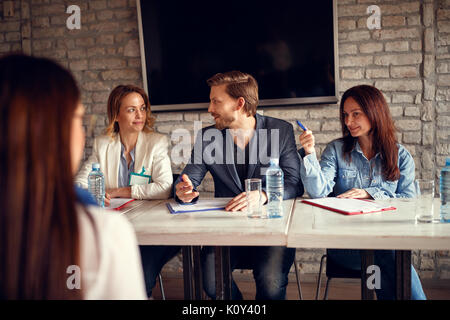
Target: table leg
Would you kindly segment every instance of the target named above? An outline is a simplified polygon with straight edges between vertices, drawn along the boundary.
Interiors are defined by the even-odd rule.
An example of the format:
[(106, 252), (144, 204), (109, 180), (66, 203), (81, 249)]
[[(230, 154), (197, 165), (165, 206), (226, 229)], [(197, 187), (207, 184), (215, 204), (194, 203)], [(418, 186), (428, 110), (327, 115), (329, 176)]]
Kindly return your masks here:
[(215, 247), (215, 272), (216, 294), (216, 300), (231, 300), (231, 279), (230, 256), (230, 248), (226, 246), (222, 247)]
[(374, 289), (369, 289), (367, 285), (367, 281), (368, 277), (367, 273), (367, 269), (369, 266), (374, 264), (374, 251), (372, 250), (360, 250), (361, 260), (361, 296), (362, 300), (374, 300)]
[(193, 249), (193, 254), (194, 276), (194, 295), (196, 300), (202, 300), (203, 296), (202, 297), (203, 292), (202, 279), (201, 256), (200, 254), (201, 250), (201, 246), (194, 246)]
[(182, 248), (183, 262), (183, 267), (184, 289), (184, 299), (187, 300), (191, 300), (194, 298), (192, 280), (192, 247), (190, 246), (183, 246)]
[(396, 270), (396, 300), (411, 300), (411, 250), (395, 250)]

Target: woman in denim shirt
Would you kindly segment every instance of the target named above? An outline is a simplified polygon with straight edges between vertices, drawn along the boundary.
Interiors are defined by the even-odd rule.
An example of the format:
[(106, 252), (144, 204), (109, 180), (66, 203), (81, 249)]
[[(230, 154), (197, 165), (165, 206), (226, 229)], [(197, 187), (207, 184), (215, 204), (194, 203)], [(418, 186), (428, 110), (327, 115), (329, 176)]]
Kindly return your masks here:
[[(331, 196), (342, 198), (377, 199), (398, 198), (408, 198), (414, 196), (415, 165), (412, 156), (403, 146), (397, 143), (394, 124), (390, 114), (388, 106), (381, 92), (373, 86), (361, 85), (348, 89), (343, 95), (340, 105), (340, 118), (344, 137), (333, 141), (323, 151), (319, 165), (315, 152), (314, 136), (310, 130), (305, 131), (300, 137), (300, 142), (303, 147), (304, 155), (301, 161), (301, 178), (305, 189), (312, 198)], [(381, 300), (395, 299), (395, 258), (394, 251), (388, 250), (376, 250), (374, 260), (381, 270), (381, 289), (376, 290), (377, 298)], [(360, 270), (360, 255), (359, 250), (337, 250), (329, 249), (327, 258), (332, 259), (343, 267)], [(426, 299), (418, 276), (415, 269), (411, 266), (411, 284), (412, 288), (411, 297), (415, 300)]]

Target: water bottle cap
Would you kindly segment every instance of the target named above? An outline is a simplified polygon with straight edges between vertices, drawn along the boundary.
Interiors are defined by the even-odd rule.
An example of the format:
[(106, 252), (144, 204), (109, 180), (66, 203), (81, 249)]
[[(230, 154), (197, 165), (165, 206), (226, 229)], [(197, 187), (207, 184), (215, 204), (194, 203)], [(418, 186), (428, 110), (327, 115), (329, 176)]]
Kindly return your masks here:
[(277, 158), (270, 158), (270, 164), (273, 165), (271, 164), (278, 165), (279, 163), (279, 159)]
[(446, 166), (450, 166), (450, 157), (449, 157), (447, 158), (446, 159)]
[(93, 163), (92, 165), (92, 169), (100, 169), (100, 164), (98, 163)]

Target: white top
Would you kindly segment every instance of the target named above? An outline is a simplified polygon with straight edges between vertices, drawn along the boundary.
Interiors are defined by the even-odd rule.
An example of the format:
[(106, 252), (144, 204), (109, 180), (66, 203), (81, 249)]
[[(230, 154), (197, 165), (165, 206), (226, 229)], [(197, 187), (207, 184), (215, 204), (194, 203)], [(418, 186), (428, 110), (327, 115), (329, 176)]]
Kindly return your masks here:
[(104, 210), (96, 207), (91, 206), (86, 209), (91, 213), (96, 226), (95, 230), (90, 218), (79, 208), (81, 264), (80, 269), (82, 279), (81, 284), (85, 299), (146, 299), (142, 266), (136, 238), (133, 228), (126, 218), (119, 213)]

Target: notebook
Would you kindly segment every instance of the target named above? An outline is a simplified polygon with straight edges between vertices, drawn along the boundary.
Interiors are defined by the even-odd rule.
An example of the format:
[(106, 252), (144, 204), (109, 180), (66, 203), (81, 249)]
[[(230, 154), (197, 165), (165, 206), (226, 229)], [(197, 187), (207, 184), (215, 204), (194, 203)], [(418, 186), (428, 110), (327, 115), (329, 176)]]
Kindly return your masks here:
[(233, 198), (222, 198), (218, 199), (201, 199), (194, 203), (188, 203), (180, 204), (174, 200), (169, 202), (166, 204), (171, 214), (176, 214), (181, 213), (198, 212), (211, 211), (220, 210), (224, 210), (228, 202)]
[(379, 212), (383, 211), (396, 210), (396, 208), (391, 206), (386, 206), (375, 202), (370, 200), (360, 199), (337, 198), (335, 197), (328, 197), (326, 198), (312, 199), (308, 199), (302, 200), (302, 202), (347, 215), (353, 215), (367, 213)]

